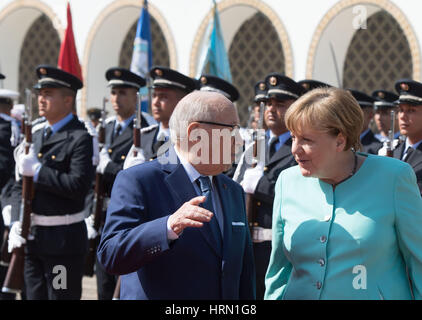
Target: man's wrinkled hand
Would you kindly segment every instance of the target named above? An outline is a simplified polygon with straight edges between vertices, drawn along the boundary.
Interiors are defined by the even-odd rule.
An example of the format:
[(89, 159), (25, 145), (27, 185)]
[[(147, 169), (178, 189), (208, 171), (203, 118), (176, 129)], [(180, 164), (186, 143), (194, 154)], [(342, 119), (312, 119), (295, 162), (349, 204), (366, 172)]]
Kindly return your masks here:
[(213, 216), (213, 213), (199, 206), (199, 204), (203, 203), (207, 198), (203, 196), (200, 196), (193, 198), (189, 201), (184, 203), (177, 211), (170, 216), (168, 220), (170, 228), (179, 236), (185, 228), (189, 227), (193, 227), (198, 228), (203, 226), (203, 222), (209, 222)]

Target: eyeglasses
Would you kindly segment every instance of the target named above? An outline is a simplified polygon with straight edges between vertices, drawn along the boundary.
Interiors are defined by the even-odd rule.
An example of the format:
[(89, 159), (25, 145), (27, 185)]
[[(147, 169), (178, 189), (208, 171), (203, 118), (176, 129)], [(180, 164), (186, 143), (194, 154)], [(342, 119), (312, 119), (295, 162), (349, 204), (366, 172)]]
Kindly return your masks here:
[(196, 122), (206, 124), (216, 125), (220, 126), (229, 127), (233, 129), (231, 130), (239, 130), (240, 128), (240, 126), (236, 124), (235, 125), (229, 124), (219, 123), (215, 122), (203, 121), (194, 121)]

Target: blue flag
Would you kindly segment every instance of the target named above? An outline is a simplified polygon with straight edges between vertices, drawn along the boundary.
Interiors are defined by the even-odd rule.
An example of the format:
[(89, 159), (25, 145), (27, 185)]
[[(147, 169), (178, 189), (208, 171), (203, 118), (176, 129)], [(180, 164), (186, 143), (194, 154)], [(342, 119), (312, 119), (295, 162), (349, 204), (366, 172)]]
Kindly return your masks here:
[[(149, 71), (152, 65), (152, 46), (150, 28), (150, 19), (148, 11), (148, 5), (147, 0), (144, 0), (144, 2), (140, 17), (138, 21), (136, 35), (135, 35), (132, 59), (131, 64), (130, 70), (134, 73), (145, 78), (148, 84), (149, 76)], [(147, 113), (148, 109), (148, 85), (140, 89), (140, 92), (142, 96), (142, 111)]]
[(199, 69), (202, 74), (207, 74), (216, 76), (221, 78), (231, 83), (232, 79), (230, 68), (229, 60), (225, 48), (224, 41), (222, 35), (220, 21), (218, 13), (217, 6), (215, 0), (213, 0), (214, 4), (214, 13), (212, 29), (209, 39), (209, 43), (206, 55), (204, 60), (201, 65)]

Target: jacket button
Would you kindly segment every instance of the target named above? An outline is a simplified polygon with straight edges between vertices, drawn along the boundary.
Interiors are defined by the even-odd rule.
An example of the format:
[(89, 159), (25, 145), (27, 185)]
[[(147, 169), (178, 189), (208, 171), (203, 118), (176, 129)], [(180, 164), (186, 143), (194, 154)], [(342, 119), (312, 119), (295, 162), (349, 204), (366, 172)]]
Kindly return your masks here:
[(43, 154), (42, 153), (38, 153), (38, 158), (41, 158)]
[(321, 258), (320, 260), (319, 258), (319, 262), (320, 266), (324, 266), (325, 264), (325, 260)]
[(327, 239), (326, 236), (325, 237), (324, 235), (320, 237), (320, 241), (321, 243), (325, 243)]
[(125, 155), (122, 155), (121, 158), (123, 160), (125, 160), (126, 156), (125, 158)]
[(108, 149), (108, 153), (112, 153), (112, 149)]
[(257, 206), (261, 206), (261, 202), (258, 201), (256, 204)]
[(319, 281), (317, 281), (316, 283), (316, 287), (319, 291), (321, 289), (322, 285), (323, 284)]

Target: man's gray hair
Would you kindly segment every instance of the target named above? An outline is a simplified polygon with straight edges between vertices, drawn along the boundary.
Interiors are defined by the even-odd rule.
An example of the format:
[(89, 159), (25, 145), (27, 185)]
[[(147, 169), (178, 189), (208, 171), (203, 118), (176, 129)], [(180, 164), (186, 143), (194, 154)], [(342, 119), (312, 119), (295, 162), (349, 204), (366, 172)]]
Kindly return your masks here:
[(214, 92), (194, 91), (183, 98), (179, 101), (174, 110), (169, 121), (170, 135), (172, 143), (175, 144), (179, 140), (186, 138), (187, 131), (186, 130), (187, 126), (192, 122), (199, 121), (215, 121), (216, 115), (218, 112), (229, 105), (234, 106), (231, 101), (221, 94)]

